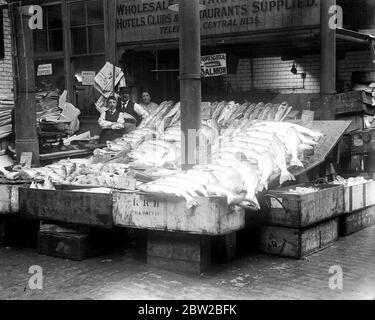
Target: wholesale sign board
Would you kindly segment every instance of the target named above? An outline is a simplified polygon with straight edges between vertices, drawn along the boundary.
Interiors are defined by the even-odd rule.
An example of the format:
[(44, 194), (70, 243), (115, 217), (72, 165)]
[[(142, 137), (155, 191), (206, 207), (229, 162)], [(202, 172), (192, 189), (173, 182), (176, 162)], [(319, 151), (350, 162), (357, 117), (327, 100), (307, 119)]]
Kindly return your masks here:
[[(204, 7), (200, 12), (202, 37), (209, 36), (219, 36), (229, 34), (237, 34), (295, 27), (320, 26), (320, 0), (204, 0), (200, 0)], [(169, 6), (176, 4), (175, 0), (118, 0), (115, 10), (117, 34), (117, 43), (123, 43), (175, 39), (179, 38), (179, 13), (169, 10)]]

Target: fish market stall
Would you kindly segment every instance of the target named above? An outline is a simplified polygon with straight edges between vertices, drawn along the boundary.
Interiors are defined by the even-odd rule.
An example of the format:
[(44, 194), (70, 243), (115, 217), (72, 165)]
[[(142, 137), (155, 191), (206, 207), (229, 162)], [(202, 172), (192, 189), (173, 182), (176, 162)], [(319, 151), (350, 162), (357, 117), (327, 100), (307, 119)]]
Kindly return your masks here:
[[(236, 247), (235, 232), (245, 228), (245, 211), (256, 212), (261, 208), (258, 198), (270, 188), (287, 182), (295, 184), (298, 176), (323, 163), (327, 155), (331, 152), (351, 122), (344, 121), (313, 121), (308, 128), (295, 121), (284, 121), (292, 108), (285, 103), (280, 105), (226, 102), (212, 103), (206, 120), (202, 121), (201, 140), (206, 152), (201, 163), (188, 170), (181, 170), (181, 149), (180, 104), (166, 101), (146, 119), (137, 130), (111, 142), (107, 142), (106, 147), (95, 150), (92, 157), (80, 159), (66, 159), (41, 168), (24, 169), (13, 175), (34, 180), (30, 188), (20, 188), (20, 214), (26, 218), (107, 228), (118, 227), (147, 231), (149, 264), (176, 270), (176, 261), (185, 261), (178, 266), (194, 272), (200, 272), (209, 266), (211, 241), (215, 236), (223, 236), (227, 245), (234, 251)], [(171, 254), (171, 246), (187, 254)], [(343, 203), (343, 195), (336, 193), (333, 197)]]

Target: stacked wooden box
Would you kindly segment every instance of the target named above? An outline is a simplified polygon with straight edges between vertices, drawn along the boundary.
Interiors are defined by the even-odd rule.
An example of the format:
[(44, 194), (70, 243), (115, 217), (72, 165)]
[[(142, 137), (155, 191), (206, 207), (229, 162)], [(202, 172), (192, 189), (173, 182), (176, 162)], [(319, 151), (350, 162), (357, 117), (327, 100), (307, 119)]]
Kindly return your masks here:
[(348, 174), (367, 175), (371, 177), (375, 177), (375, 129), (370, 129), (368, 130), (360, 130), (349, 133), (345, 135), (341, 143), (341, 166), (340, 171), (344, 174)]
[[(367, 114), (371, 116), (375, 115), (375, 99), (372, 93), (365, 91), (352, 91), (344, 93), (336, 94), (333, 98), (332, 104), (335, 111), (337, 121), (338, 120), (351, 120), (352, 122), (351, 126), (349, 127), (348, 132), (355, 130), (365, 130), (365, 119)], [(316, 112), (316, 116), (319, 120), (321, 113), (321, 103), (320, 98), (316, 98), (311, 100), (311, 106), (312, 110)]]
[[(263, 195), (262, 200), (263, 204), (267, 204), (262, 213), (259, 238), (260, 240), (259, 245), (260, 251), (264, 253), (299, 259), (323, 249), (332, 244), (338, 239), (338, 217), (344, 210), (344, 190), (343, 186), (303, 184), (295, 186), (272, 190)], [(310, 187), (318, 189), (317, 191), (312, 191), (308, 193), (302, 193), (290, 192), (299, 187), (307, 188)]]
[(375, 181), (369, 181), (365, 183), (347, 187), (347, 185), (344, 190), (344, 214), (340, 218), (340, 236), (347, 236), (371, 226), (375, 225)]

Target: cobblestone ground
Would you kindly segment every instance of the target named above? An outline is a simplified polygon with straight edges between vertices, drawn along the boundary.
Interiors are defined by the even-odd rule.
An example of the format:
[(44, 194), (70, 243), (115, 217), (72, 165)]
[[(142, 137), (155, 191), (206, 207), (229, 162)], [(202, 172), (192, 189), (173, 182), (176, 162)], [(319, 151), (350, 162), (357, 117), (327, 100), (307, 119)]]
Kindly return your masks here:
[[(341, 238), (334, 246), (300, 261), (262, 255), (253, 255), (238, 259), (232, 263), (218, 265), (208, 273), (200, 276), (188, 276), (151, 268), (137, 258), (131, 249), (122, 253), (98, 257), (80, 262), (75, 262), (39, 255), (35, 251), (27, 249), (0, 248), (0, 299), (7, 299), (158, 299), (375, 299), (375, 228), (370, 228), (346, 238)], [(30, 290), (28, 286), (29, 275), (28, 270), (31, 265), (42, 265), (44, 278), (43, 290)], [(329, 290), (329, 268), (335, 265), (341, 266), (344, 273), (343, 290)]]

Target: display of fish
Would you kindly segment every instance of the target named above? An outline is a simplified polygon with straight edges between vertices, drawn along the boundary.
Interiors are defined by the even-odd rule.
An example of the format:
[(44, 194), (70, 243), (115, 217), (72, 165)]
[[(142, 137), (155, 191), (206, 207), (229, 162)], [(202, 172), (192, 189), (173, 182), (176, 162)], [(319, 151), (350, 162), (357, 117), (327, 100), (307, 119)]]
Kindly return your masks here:
[(223, 101), (219, 103), (215, 109), (213, 113), (211, 118), (217, 121), (226, 105), (226, 103), (227, 102)]

